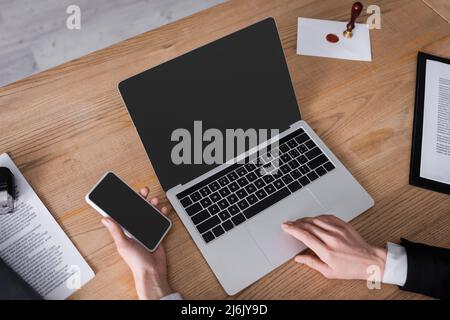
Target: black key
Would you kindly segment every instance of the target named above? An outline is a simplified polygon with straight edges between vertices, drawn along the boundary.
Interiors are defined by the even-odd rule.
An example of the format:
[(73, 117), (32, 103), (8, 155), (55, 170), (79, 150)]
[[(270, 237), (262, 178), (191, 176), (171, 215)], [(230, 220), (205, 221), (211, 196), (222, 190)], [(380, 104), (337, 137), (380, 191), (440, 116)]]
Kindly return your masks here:
[(227, 197), (228, 202), (231, 204), (232, 204), (238, 201), (239, 200), (237, 196), (235, 194), (231, 194), (231, 195)]
[(236, 194), (239, 198), (240, 199), (241, 199), (245, 198), (248, 194), (245, 189), (241, 189), (237, 191)]
[(191, 199), (188, 197), (183, 198), (181, 201), (180, 201), (183, 207), (185, 208), (192, 204), (193, 203)]
[(254, 216), (255, 215), (274, 204), (281, 200), (290, 194), (289, 189), (285, 187), (272, 194), (268, 197), (257, 203), (243, 212), (245, 216), (247, 219)]
[(228, 210), (223, 210), (225, 211), (220, 212), (218, 215), (222, 221), (224, 221), (228, 219), (229, 217), (230, 219), (230, 212), (229, 214)]
[(263, 165), (263, 163), (259, 157), (254, 161), (252, 163), (258, 168)]
[(295, 159), (291, 160), (293, 161), (290, 161), (288, 165), (293, 169), (295, 169), (300, 166), (299, 162)]
[(229, 206), (229, 204), (227, 200), (225, 199), (223, 199), (218, 202), (218, 206), (223, 210)]
[(267, 195), (267, 193), (263, 190), (259, 190), (255, 193), (260, 200), (266, 197)]
[(258, 178), (256, 174), (254, 172), (250, 172), (250, 173), (246, 175), (246, 178), (249, 179), (247, 180), (251, 182), (257, 179)]
[(296, 179), (300, 178), (302, 176), (301, 172), (297, 169), (295, 170), (294, 170), (290, 173), (293, 178)]
[(251, 205), (257, 202), (258, 200), (258, 198), (253, 194), (249, 196), (246, 199), (250, 205)]
[(214, 238), (215, 240), (215, 237), (211, 231), (207, 231), (209, 232), (204, 233), (202, 236), (205, 242), (207, 243), (213, 240)]
[(287, 144), (283, 144), (279, 146), (279, 149), (283, 152), (281, 153), (286, 153), (289, 149), (289, 148)]
[(261, 177), (260, 179), (259, 179), (254, 182), (255, 186), (259, 189), (263, 187), (265, 184), (265, 183)]
[(219, 183), (222, 187), (226, 185), (230, 182), (226, 176), (223, 177), (218, 180)]
[(238, 175), (238, 176), (242, 177), (243, 176), (247, 173), (247, 169), (246, 171), (245, 167), (241, 167), (236, 170), (236, 171)]
[(207, 210), (203, 210), (195, 215), (191, 218), (194, 224), (197, 225), (205, 220), (210, 217), (210, 215)]
[(263, 179), (267, 184), (270, 183), (275, 180), (273, 176), (270, 174), (266, 174), (268, 175), (263, 176)]
[(299, 144), (293, 139), (292, 139), (288, 141), (287, 144), (290, 148), (293, 148), (297, 146)]
[(249, 194), (253, 193), (256, 189), (255, 185), (252, 183), (248, 185), (245, 188), (245, 189)]
[(231, 219), (233, 222), (235, 226), (237, 226), (246, 220), (243, 214), (241, 213), (237, 215), (231, 218)]
[(201, 210), (202, 209), (202, 205), (201, 207), (200, 203), (196, 203), (192, 205), (186, 209), (186, 213), (187, 212), (189, 216), (191, 216), (195, 214)]
[(292, 181), (294, 182), (291, 182), (288, 186), (289, 189), (292, 193), (298, 190), (302, 187), (300, 183), (296, 181)]
[(233, 181), (237, 179), (238, 177), (237, 173), (234, 171), (230, 173), (226, 176), (228, 177), (229, 181)]
[(245, 186), (249, 183), (247, 179), (244, 177), (241, 178), (237, 180), (239, 181), (237, 181), (240, 187), (244, 187)]
[(334, 169), (335, 167), (331, 162), (327, 162), (324, 166), (324, 168), (328, 171), (330, 171)]
[(284, 166), (283, 164), (280, 168), (281, 171), (285, 174), (289, 173), (291, 170), (291, 169), (286, 163)]
[(248, 172), (250, 172), (256, 169), (256, 168), (255, 164), (251, 163), (246, 163), (248, 164), (244, 164), (246, 165), (244, 166)]
[(223, 197), (225, 197), (229, 195), (231, 193), (229, 189), (227, 189), (229, 188), (225, 186), (224, 188), (223, 186), (223, 188), (219, 190), (219, 194)]
[(201, 233), (203, 233), (213, 228), (217, 225), (221, 223), (220, 219), (216, 216), (213, 216), (197, 226), (198, 231)]
[(324, 176), (322, 175), (326, 174), (327, 171), (321, 166), (319, 167), (314, 171), (320, 176)]
[(311, 170), (307, 167), (309, 166), (304, 165), (299, 168), (299, 169), (302, 174), (306, 174)]
[(209, 186), (206, 186), (201, 189), (200, 190), (200, 194), (204, 197), (209, 196), (207, 195), (211, 194), (211, 190), (207, 187)]
[(235, 215), (240, 212), (239, 207), (238, 209), (237, 205), (232, 205), (232, 206), (228, 208), (228, 212), (232, 215), (234, 216)]
[(305, 154), (306, 156), (309, 160), (313, 159), (323, 153), (321, 151), (318, 147), (317, 147), (313, 148), (313, 149), (309, 151)]
[(316, 180), (319, 176), (313, 171), (309, 173), (308, 172), (307, 177), (308, 177), (310, 181), (312, 181)]
[(283, 172), (279, 169), (281, 168), (278, 168), (271, 173), (271, 174), (274, 178), (275, 179), (279, 179), (283, 174)]
[(290, 175), (286, 175), (282, 177), (283, 182), (286, 184), (288, 184), (292, 182), (293, 180), (293, 179)]
[(209, 187), (212, 191), (212, 192), (216, 191), (220, 189), (220, 186), (218, 182), (216, 181), (212, 182), (210, 185), (209, 183)]
[(242, 210), (246, 209), (249, 205), (247, 201), (244, 199), (242, 199), (242, 200), (238, 202), (238, 207)]
[[(327, 157), (323, 154), (308, 162), (308, 164), (307, 164), (311, 170), (313, 170), (317, 167), (323, 164), (328, 161)], [(326, 168), (326, 165), (323, 166)]]
[(304, 153), (308, 151), (309, 149), (303, 144), (301, 145), (296, 149), (301, 153)]
[(218, 237), (223, 234), (225, 233), (225, 232), (221, 226), (220, 225), (216, 227), (212, 230), (212, 231), (215, 236)]
[(274, 185), (270, 184), (268, 185), (263, 189), (268, 193), (266, 194), (271, 194), (276, 191), (276, 187), (275, 189)]
[(190, 196), (193, 202), (195, 202), (201, 199), (202, 198), (199, 192), (197, 191), (192, 194)]
[(278, 189), (282, 188), (284, 185), (284, 184), (281, 179), (276, 179), (278, 180), (275, 180), (273, 184), (274, 184), (274, 186)]
[(305, 142), (305, 146), (309, 149), (313, 149), (316, 145), (315, 144), (312, 140), (309, 140)]
[(307, 163), (308, 161), (308, 159), (303, 155), (298, 158), (296, 159), (298, 160), (301, 165), (302, 163), (302, 165)]
[(254, 171), (255, 175), (256, 174), (258, 178), (266, 174), (266, 172), (264, 168), (262, 167), (259, 168)]
[(211, 215), (215, 215), (216, 214), (220, 211), (219, 207), (215, 204), (212, 205), (207, 209)]
[(289, 155), (294, 158), (298, 157), (299, 155), (300, 157), (300, 153), (295, 149), (294, 149), (290, 151), (289, 150)]
[(238, 184), (235, 182), (232, 183), (228, 185), (228, 186), (232, 193), (233, 192), (234, 192), (240, 188)]
[(212, 203), (212, 201), (208, 198), (203, 198), (200, 202), (203, 207), (205, 208), (209, 207)]
[(309, 138), (307, 134), (305, 133), (304, 133), (300, 135), (296, 137), (295, 136), (295, 140), (300, 144), (301, 144), (307, 141), (308, 139), (309, 141)]
[(225, 221), (223, 224), (222, 222), (222, 227), (226, 230), (224, 231), (228, 231), (234, 228), (234, 226), (232, 222), (230, 221), (232, 220), (229, 220)]
[(214, 192), (214, 193), (210, 195), (210, 198), (212, 202), (218, 202), (216, 201), (220, 200), (221, 196), (218, 192)]
[(282, 163), (286, 163), (290, 161), (292, 159), (290, 155), (287, 153), (286, 153), (282, 155), (281, 156), (280, 158)]
[(310, 183), (309, 179), (305, 176), (301, 177), (298, 181), (300, 182), (302, 186), (305, 186)]

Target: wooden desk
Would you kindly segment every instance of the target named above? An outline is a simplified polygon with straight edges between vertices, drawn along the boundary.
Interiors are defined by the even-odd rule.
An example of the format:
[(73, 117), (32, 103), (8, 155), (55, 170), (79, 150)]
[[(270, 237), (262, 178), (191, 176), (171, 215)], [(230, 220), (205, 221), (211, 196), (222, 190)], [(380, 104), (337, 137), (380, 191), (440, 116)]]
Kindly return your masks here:
[[(450, 197), (408, 185), (409, 163), (415, 84), (416, 58), (418, 50), (450, 57), (450, 27), (446, 21), (420, 0), (376, 1), (382, 11), (382, 29), (371, 31), (373, 58), (371, 63), (338, 60), (295, 55), (298, 16), (346, 21), (352, 1), (316, 0), (238, 0), (229, 2), (10, 85), (0, 90), (0, 153), (8, 152), (46, 205), (96, 272), (96, 278), (73, 295), (73, 299), (128, 299), (136, 297), (132, 276), (117, 254), (111, 238), (101, 224), (99, 215), (84, 202), (84, 195), (105, 171), (112, 170), (123, 176), (135, 189), (149, 184), (153, 195), (164, 196), (117, 90), (119, 81), (272, 15), (277, 22), (301, 111), (303, 116), (375, 199), (375, 206), (351, 222), (370, 243), (382, 246), (388, 241), (398, 241), (400, 237), (450, 247)], [(382, 290), (368, 290), (364, 282), (327, 280), (314, 271), (290, 261), (233, 298), (288, 299), (348, 299), (423, 298), (419, 295), (403, 292), (394, 286), (384, 285)], [(175, 224), (167, 239), (170, 280), (172, 287), (190, 299), (200, 298), (215, 299), (227, 297), (174, 212), (169, 215)]]

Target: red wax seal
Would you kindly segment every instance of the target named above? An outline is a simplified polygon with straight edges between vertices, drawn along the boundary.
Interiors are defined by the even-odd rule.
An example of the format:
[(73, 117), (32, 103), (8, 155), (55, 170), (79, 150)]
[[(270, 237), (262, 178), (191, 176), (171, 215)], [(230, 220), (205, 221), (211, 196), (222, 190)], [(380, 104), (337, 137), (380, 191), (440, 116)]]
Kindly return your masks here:
[(332, 35), (331, 33), (326, 36), (327, 41), (331, 42), (332, 43), (337, 43), (339, 41), (339, 37), (337, 35), (333, 34)]

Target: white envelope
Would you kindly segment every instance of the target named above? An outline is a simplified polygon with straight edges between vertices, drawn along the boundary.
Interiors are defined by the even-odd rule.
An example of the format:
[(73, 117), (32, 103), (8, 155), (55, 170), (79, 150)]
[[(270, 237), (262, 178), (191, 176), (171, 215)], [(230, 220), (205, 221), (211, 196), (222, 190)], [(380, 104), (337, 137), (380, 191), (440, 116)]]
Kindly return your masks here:
[[(346, 29), (347, 22), (341, 22), (337, 21), (313, 19), (307, 18), (298, 18), (297, 49), (297, 54), (302, 55), (336, 58), (341, 59), (365, 61), (371, 61), (371, 46), (369, 29), (367, 25), (358, 23), (353, 30), (353, 36), (349, 39), (344, 37), (343, 33)], [(326, 36), (331, 33), (338, 36), (340, 40), (336, 43), (327, 42)]]

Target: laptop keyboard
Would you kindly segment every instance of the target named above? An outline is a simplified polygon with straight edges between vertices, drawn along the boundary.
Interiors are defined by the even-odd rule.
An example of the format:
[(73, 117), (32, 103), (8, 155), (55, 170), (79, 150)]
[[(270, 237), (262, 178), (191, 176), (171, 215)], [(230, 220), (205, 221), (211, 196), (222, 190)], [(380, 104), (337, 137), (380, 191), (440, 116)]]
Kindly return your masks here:
[[(280, 139), (278, 147), (258, 156), (250, 156), (241, 163), (235, 163), (178, 194), (177, 197), (206, 243), (210, 242), (217, 238), (274, 204), (336, 168), (318, 146), (314, 143), (303, 129), (299, 129)], [(278, 161), (278, 165), (274, 165), (274, 161)]]

